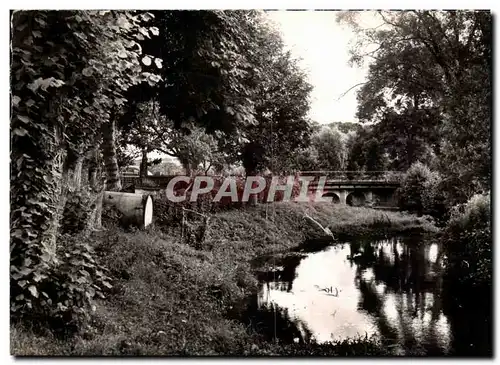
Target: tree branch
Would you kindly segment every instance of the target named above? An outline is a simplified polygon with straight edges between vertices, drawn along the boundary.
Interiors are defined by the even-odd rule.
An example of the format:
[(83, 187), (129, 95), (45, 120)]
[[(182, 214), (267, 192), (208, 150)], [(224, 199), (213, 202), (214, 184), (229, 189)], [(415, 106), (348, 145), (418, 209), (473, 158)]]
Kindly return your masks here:
[(337, 101), (344, 97), (348, 92), (357, 87), (363, 85), (367, 83), (368, 82), (361, 82), (363, 83), (359, 83), (351, 87), (346, 91), (340, 95), (337, 99)]

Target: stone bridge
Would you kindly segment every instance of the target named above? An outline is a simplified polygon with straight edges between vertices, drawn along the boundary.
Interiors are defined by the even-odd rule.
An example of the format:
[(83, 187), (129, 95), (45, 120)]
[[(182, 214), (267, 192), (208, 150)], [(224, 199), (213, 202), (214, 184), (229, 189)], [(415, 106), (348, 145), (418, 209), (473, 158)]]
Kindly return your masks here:
[(317, 189), (319, 182), (319, 178), (324, 176), (326, 178), (323, 190), (323, 197), (332, 197), (333, 203), (355, 206), (370, 206), (376, 208), (397, 208), (397, 203), (395, 193), (400, 186), (401, 172), (383, 171), (369, 171), (365, 172), (353, 171), (329, 171), (325, 172), (319, 171), (304, 171), (299, 174), (303, 176), (314, 176), (318, 178), (314, 180), (309, 185), (311, 189)]
[[(316, 190), (319, 181), (321, 177), (325, 177), (325, 182), (323, 190), (325, 197), (332, 197), (333, 203), (355, 206), (368, 206), (376, 208), (397, 208), (397, 203), (395, 193), (400, 184), (402, 172), (382, 171), (302, 171), (297, 174), (303, 176), (314, 176), (315, 178), (309, 185), (309, 189)], [(131, 191), (140, 192), (150, 192), (167, 187), (168, 183), (174, 176), (149, 176), (144, 178), (140, 178), (135, 176), (121, 177), (125, 188), (130, 187)]]

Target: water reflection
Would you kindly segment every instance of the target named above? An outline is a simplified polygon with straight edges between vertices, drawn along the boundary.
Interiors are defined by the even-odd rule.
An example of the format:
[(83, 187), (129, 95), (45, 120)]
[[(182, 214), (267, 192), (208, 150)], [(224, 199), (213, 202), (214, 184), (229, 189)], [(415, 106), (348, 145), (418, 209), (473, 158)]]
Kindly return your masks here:
[[(297, 335), (303, 342), (312, 339), (320, 342), (366, 335), (377, 335), (398, 354), (422, 354), (435, 355), (459, 353), (461, 344), (454, 341), (453, 326), (449, 317), (443, 312), (442, 297), (442, 273), (441, 256), (438, 244), (427, 244), (419, 236), (381, 241), (360, 240), (343, 245), (330, 246), (322, 251), (309, 254), (284, 270), (287, 274), (277, 280), (267, 277), (262, 284), (255, 305), (262, 311), (280, 312), (280, 320), (287, 320), (295, 325), (293, 334), (286, 337), (288, 341), (297, 340)], [(272, 330), (280, 332), (279, 338), (284, 330), (274, 326)], [(470, 335), (465, 341), (473, 341)]]

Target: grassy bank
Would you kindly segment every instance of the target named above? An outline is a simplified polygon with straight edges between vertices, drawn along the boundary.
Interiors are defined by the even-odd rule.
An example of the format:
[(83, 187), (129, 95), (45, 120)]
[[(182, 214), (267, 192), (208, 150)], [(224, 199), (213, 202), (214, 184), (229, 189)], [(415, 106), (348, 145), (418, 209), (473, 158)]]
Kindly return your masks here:
[(288, 252), (308, 238), (321, 236), (322, 232), (314, 223), (304, 217), (305, 212), (338, 236), (373, 233), (380, 235), (413, 230), (436, 231), (427, 220), (395, 212), (384, 212), (367, 209), (327, 205), (309, 205), (280, 203), (219, 213), (212, 217), (204, 249), (198, 250), (180, 242), (180, 237), (163, 234), (157, 227), (148, 231), (124, 232), (117, 230), (96, 233), (91, 239), (102, 264), (109, 268), (113, 281), (113, 287), (105, 300), (98, 301), (91, 329), (72, 338), (59, 339), (48, 333), (40, 333), (16, 323), (11, 326), (11, 353), (15, 355), (243, 355), (350, 355), (384, 354), (384, 350), (374, 342), (364, 340), (339, 343), (332, 345), (280, 345), (270, 343), (257, 333), (236, 320), (231, 320), (227, 313), (235, 310), (234, 306), (256, 290), (257, 284), (251, 263), (256, 258), (271, 253)]

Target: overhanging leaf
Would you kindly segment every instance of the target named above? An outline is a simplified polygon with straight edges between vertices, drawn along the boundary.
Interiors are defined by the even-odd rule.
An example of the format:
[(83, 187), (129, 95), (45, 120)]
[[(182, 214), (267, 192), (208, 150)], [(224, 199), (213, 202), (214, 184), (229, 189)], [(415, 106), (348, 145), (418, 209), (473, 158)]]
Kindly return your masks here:
[(159, 29), (156, 27), (150, 27), (150, 30), (153, 35), (158, 36), (159, 34)]
[(145, 56), (142, 60), (143, 64), (147, 66), (150, 66), (151, 64), (151, 58), (149, 56)]

